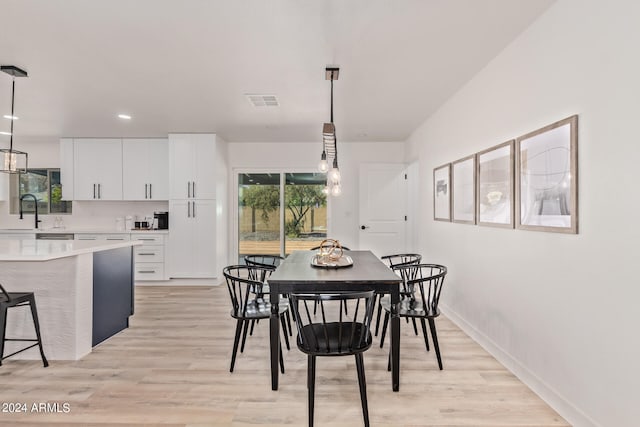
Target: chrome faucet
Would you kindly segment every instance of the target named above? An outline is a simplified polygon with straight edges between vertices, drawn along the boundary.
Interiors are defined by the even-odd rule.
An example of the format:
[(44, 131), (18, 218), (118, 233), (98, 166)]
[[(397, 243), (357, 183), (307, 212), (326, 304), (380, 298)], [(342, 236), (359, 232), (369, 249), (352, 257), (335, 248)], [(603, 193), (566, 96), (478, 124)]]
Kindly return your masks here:
[(38, 201), (35, 195), (31, 194), (32, 193), (28, 193), (23, 195), (20, 197), (20, 207), (19, 212), (21, 221), (23, 218), (23, 200), (28, 197), (34, 198), (33, 199), (35, 207), (35, 229), (38, 229), (38, 223), (42, 221), (38, 219)]

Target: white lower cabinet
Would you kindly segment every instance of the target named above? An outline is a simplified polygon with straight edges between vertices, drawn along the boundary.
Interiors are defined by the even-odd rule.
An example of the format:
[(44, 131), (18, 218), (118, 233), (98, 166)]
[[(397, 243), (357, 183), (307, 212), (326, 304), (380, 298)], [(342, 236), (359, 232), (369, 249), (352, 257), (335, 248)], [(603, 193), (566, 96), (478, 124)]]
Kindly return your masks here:
[(163, 234), (154, 233), (146, 233), (131, 234), (131, 239), (142, 241), (143, 245), (134, 247), (135, 260), (134, 271), (134, 280), (138, 281), (153, 280), (165, 280), (165, 242)]
[(216, 259), (216, 200), (199, 200), (189, 199), (187, 200), (171, 200), (169, 204), (170, 214), (169, 255), (169, 277), (174, 278), (213, 278), (217, 276)]
[(119, 241), (127, 241), (131, 240), (130, 234), (126, 233), (119, 233), (107, 234), (95, 233), (97, 234), (89, 233), (76, 233), (74, 236), (74, 240), (96, 240)]

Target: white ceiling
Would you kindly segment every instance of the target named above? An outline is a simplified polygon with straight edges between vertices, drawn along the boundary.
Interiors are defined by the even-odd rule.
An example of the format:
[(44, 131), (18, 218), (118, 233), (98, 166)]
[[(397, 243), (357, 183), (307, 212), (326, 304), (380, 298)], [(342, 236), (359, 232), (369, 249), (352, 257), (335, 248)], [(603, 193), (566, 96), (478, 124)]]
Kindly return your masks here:
[[(323, 78), (326, 64), (340, 65), (340, 78), (335, 84), (334, 119), (340, 141), (401, 141), (541, 14), (554, 0), (132, 0), (0, 0), (0, 64), (20, 66), (29, 72), (29, 78), (16, 80), (16, 143), (22, 137), (99, 136), (163, 136), (171, 132), (216, 132), (229, 141), (321, 141), (321, 124), (329, 119), (330, 83)], [(247, 93), (276, 94), (281, 107), (254, 108), (245, 97)], [(0, 113), (9, 113), (11, 77), (0, 74)], [(120, 112), (134, 116), (129, 123), (115, 117)], [(0, 130), (8, 131), (9, 121), (0, 117)]]

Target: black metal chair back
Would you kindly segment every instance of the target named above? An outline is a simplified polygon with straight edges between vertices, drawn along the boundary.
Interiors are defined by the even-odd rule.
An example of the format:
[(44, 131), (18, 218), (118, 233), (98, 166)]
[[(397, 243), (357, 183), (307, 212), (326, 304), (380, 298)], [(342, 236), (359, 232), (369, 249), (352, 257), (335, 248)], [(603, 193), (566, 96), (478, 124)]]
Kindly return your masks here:
[[(316, 294), (291, 294), (291, 306), (297, 323), (298, 336), (297, 343), (300, 350), (306, 354), (319, 355), (351, 355), (365, 351), (370, 347), (372, 342), (370, 327), (373, 309), (373, 291), (354, 293)], [(352, 314), (348, 316), (344, 314), (344, 305), (351, 300)], [(317, 303), (319, 307), (319, 312), (317, 316), (312, 315), (309, 305)]]
[(256, 295), (263, 295), (263, 288), (264, 284), (263, 280), (256, 279), (256, 277), (263, 277), (268, 278), (273, 270), (269, 268), (243, 265), (226, 266), (223, 271), (225, 278), (232, 305), (231, 316), (237, 319), (249, 319), (266, 318), (270, 317), (270, 305), (261, 298), (257, 298)]
[[(308, 419), (310, 427), (314, 426), (314, 405), (316, 356), (341, 356), (354, 355), (360, 390), (361, 403), (365, 427), (369, 427), (369, 422), (365, 372), (363, 357), (363, 353), (371, 347), (372, 339), (370, 328), (373, 313), (374, 291), (369, 291), (354, 293), (312, 294), (291, 294), (291, 308), (294, 314), (298, 331), (297, 343), (298, 347), (302, 352), (307, 354), (308, 362), (307, 378), (308, 398)], [(321, 306), (317, 316), (311, 314), (310, 304)], [(350, 317), (345, 314), (345, 305), (349, 300), (352, 308)]]
[[(252, 267), (260, 267), (263, 269), (267, 269), (272, 271), (276, 269), (284, 258), (280, 256), (276, 255), (264, 255), (259, 254), (255, 255), (245, 255), (244, 260), (246, 265)], [(268, 276), (265, 276), (265, 274), (257, 274), (265, 272), (263, 270), (250, 270), (250, 278), (264, 282)]]
[(403, 278), (405, 284), (407, 297), (401, 301), (401, 309), (405, 315), (410, 316), (422, 317), (427, 316), (436, 316), (439, 314), (438, 305), (443, 285), (447, 270), (446, 266), (435, 264), (416, 264), (410, 265), (398, 266), (394, 268)]
[(387, 264), (391, 268), (396, 266), (405, 265), (416, 264), (421, 263), (422, 255), (413, 253), (409, 253), (407, 254), (395, 254), (383, 256), (382, 255), (381, 260)]

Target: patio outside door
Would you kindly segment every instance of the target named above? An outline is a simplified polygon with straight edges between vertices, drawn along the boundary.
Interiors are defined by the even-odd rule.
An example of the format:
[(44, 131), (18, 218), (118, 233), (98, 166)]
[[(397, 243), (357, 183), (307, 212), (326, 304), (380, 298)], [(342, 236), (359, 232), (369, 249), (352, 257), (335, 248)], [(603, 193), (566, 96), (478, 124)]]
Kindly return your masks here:
[(252, 254), (285, 255), (297, 250), (309, 249), (320, 244), (327, 234), (327, 196), (322, 192), (326, 177), (321, 173), (302, 173), (275, 172), (271, 173), (238, 173), (238, 259), (242, 264), (244, 256)]

